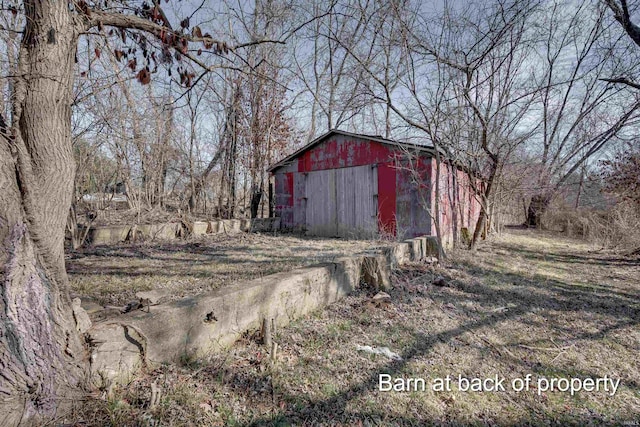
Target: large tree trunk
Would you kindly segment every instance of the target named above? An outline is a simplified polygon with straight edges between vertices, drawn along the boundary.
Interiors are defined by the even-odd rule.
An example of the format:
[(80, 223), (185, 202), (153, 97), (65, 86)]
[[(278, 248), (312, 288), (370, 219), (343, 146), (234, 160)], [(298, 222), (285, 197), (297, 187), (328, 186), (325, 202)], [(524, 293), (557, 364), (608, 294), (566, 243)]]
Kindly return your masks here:
[(532, 198), (527, 211), (527, 215), (526, 224), (528, 227), (539, 228), (541, 225), (541, 220), (542, 216), (546, 211), (549, 205), (551, 198), (549, 195), (543, 194), (535, 195)]
[(437, 255), (438, 259), (443, 260), (446, 258), (446, 254), (444, 250), (444, 245), (442, 233), (442, 229), (440, 219), (440, 202), (441, 190), (440, 186), (441, 168), (441, 155), (436, 150), (436, 157), (435, 186), (435, 191), (434, 189), (435, 196), (433, 209), (434, 219), (434, 225), (436, 233), (436, 237), (438, 242), (438, 253)]
[(262, 188), (253, 188), (251, 192), (252, 193), (251, 197), (250, 206), (250, 217), (253, 219), (257, 218), (260, 204), (261, 200), (262, 200), (263, 190)]
[(11, 135), (0, 136), (0, 282), (0, 412), (3, 425), (35, 423), (38, 418), (53, 416), (83, 384), (87, 363), (69, 302), (64, 261), (64, 240), (65, 222), (71, 205), (75, 170), (70, 131), (72, 80), (77, 33), (67, 2), (25, 0), (26, 25), (21, 46), (15, 89)]

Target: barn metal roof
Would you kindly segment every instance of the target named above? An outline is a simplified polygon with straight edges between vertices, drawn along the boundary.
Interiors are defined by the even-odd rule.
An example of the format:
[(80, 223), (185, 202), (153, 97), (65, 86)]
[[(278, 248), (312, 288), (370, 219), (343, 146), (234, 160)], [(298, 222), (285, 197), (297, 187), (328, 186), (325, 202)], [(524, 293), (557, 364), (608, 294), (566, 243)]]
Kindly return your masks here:
[(332, 135), (340, 135), (368, 140), (404, 148), (409, 148), (434, 153), (434, 147), (429, 145), (423, 145), (397, 141), (377, 136), (353, 133), (336, 129), (333, 129), (320, 136), (309, 143), (270, 167), (266, 170), (269, 172), (273, 172), (274, 170), (286, 165), (303, 153), (319, 144)]

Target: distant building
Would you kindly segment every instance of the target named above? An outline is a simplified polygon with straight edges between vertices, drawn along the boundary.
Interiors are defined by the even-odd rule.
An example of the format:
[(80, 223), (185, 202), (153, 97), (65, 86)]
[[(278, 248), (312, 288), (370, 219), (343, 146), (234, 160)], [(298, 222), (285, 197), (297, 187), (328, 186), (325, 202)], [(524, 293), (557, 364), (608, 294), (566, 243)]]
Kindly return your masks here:
[[(405, 238), (421, 235), (435, 235), (434, 221), (430, 213), (435, 205), (435, 193), (436, 162), (434, 147), (399, 142), (378, 137), (333, 130), (323, 135), (269, 168), (275, 182), (275, 215), (280, 217), (281, 228), (303, 230), (310, 235), (352, 237), (370, 236), (381, 233)], [(444, 162), (441, 167), (440, 186), (440, 221), (445, 243), (450, 243), (462, 227), (473, 228), (479, 213), (479, 204), (469, 184), (469, 176), (461, 169)], [(453, 184), (453, 170), (457, 178), (457, 191)]]

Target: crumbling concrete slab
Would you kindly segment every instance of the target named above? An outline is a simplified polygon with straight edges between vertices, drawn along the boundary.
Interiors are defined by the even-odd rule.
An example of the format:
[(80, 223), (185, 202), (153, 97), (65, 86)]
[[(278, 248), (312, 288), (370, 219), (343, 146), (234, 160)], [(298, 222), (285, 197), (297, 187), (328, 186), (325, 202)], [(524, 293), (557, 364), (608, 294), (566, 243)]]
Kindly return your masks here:
[(170, 233), (164, 230), (168, 227), (164, 224), (154, 225), (149, 224), (137, 225), (138, 232), (142, 233), (142, 239), (147, 240), (154, 240), (158, 238), (175, 238), (175, 224), (169, 226)]
[(82, 303), (80, 298), (74, 298), (72, 301), (72, 309), (73, 315), (76, 325), (76, 330), (82, 334), (91, 329), (92, 323), (88, 314), (82, 307)]
[[(99, 245), (112, 244), (124, 242), (129, 238), (134, 238), (137, 240), (176, 239), (178, 223), (161, 223), (159, 224), (144, 224), (132, 226), (126, 225), (98, 227), (92, 227), (87, 234), (87, 243), (94, 245)], [(131, 236), (133, 227), (135, 231), (135, 236)]]
[(209, 226), (207, 233), (218, 233), (223, 231), (220, 228), (220, 221), (218, 220), (213, 220), (208, 222)]
[(237, 219), (231, 219), (227, 220), (223, 220), (224, 227), (227, 232), (231, 232), (233, 233), (242, 231), (241, 230), (241, 221)]
[[(243, 283), (236, 284), (204, 294), (162, 304), (162, 296), (138, 293), (138, 297), (149, 299), (148, 310), (136, 310), (91, 328), (89, 333), (94, 344), (92, 356), (92, 374), (94, 381), (105, 378), (111, 381), (120, 381), (135, 372), (138, 367), (145, 363), (165, 363), (175, 362), (185, 355), (198, 356), (230, 346), (247, 331), (260, 329), (264, 319), (270, 319), (281, 327), (310, 312), (339, 300), (357, 288), (362, 281), (383, 290), (390, 288), (390, 273), (392, 268), (410, 261), (421, 261), (432, 243), (427, 238), (415, 238), (399, 243), (392, 249), (360, 256), (343, 257), (332, 262), (271, 275)], [(241, 222), (234, 220), (238, 228)], [(150, 303), (153, 296), (155, 303)]]
[(426, 244), (425, 256), (427, 257), (432, 256), (436, 256), (437, 257), (439, 255), (438, 244), (437, 238), (434, 236), (425, 236)]
[(269, 232), (279, 230), (280, 226), (280, 218), (261, 218), (253, 219), (251, 223), (251, 230), (249, 231), (256, 232)]
[(201, 221), (197, 221), (193, 223), (192, 234), (196, 236), (201, 235), (203, 235), (207, 233), (209, 228), (209, 222)]
[[(181, 223), (168, 222), (170, 223), (111, 226), (92, 227), (87, 234), (87, 243), (94, 245), (100, 245), (120, 243), (124, 242), (128, 239), (141, 240), (168, 240), (180, 237), (185, 233), (180, 233)], [(203, 221), (195, 221), (191, 230), (192, 235), (197, 236), (207, 234), (232, 233), (258, 231), (265, 232), (278, 230), (280, 225), (280, 218), (263, 218), (259, 219), (238, 219)]]
[(410, 246), (411, 244), (405, 241), (406, 242), (400, 242), (392, 246), (384, 248), (382, 252), (385, 256), (389, 265), (392, 270), (405, 263), (410, 261), (411, 255), (411, 250)]
[(88, 331), (90, 344), (92, 349), (90, 363), (91, 379), (95, 386), (100, 387), (110, 386), (116, 382), (125, 382), (146, 363), (145, 348), (147, 340), (133, 326), (113, 322), (115, 323), (104, 323), (96, 325)]
[[(241, 232), (241, 220), (237, 219), (224, 219), (222, 220), (217, 220), (217, 233), (224, 233), (228, 234), (237, 233)], [(212, 227), (213, 230), (216, 227)]]
[(72, 298), (79, 298), (81, 301), (81, 306), (86, 313), (90, 315), (97, 312), (104, 310), (104, 307), (101, 305), (94, 299), (90, 297), (72, 295)]
[(341, 286), (336, 289), (335, 299), (336, 301), (354, 291), (359, 286), (361, 278), (362, 265), (365, 257), (359, 256), (351, 256), (349, 257), (342, 257), (334, 261), (336, 268), (334, 273), (336, 282), (339, 283), (346, 284), (346, 286)]
[(150, 225), (149, 229), (150, 231), (149, 236), (153, 239), (159, 239), (168, 240), (173, 239), (177, 237), (178, 228), (180, 227), (180, 223), (164, 223), (160, 224), (154, 224)]
[(120, 317), (118, 321), (135, 327), (146, 339), (146, 354), (149, 362), (174, 362), (184, 355), (202, 354), (229, 346), (239, 338), (245, 331), (259, 328), (263, 318), (274, 319), (278, 325), (284, 325), (318, 308), (334, 302), (350, 293), (357, 287), (362, 263), (360, 256), (335, 262), (271, 275), (242, 284), (233, 285), (213, 292), (151, 307), (150, 312), (139, 310)]
[(173, 291), (169, 289), (155, 289), (147, 291), (140, 291), (135, 294), (135, 296), (145, 303), (153, 305), (158, 304), (165, 299), (169, 299), (173, 295)]
[(364, 256), (361, 271), (361, 280), (369, 286), (381, 290), (387, 290), (391, 288), (390, 275), (391, 270), (386, 256), (383, 254), (372, 254)]
[(239, 227), (240, 231), (246, 232), (250, 232), (252, 220), (250, 219), (242, 219), (241, 218)]
[(411, 261), (420, 261), (423, 257), (423, 246), (421, 240), (418, 238), (411, 238), (404, 241), (409, 244), (409, 257)]
[(100, 245), (124, 242), (128, 235), (131, 228), (131, 226), (107, 226), (105, 227), (94, 227), (90, 228), (87, 234), (87, 243), (94, 245)]

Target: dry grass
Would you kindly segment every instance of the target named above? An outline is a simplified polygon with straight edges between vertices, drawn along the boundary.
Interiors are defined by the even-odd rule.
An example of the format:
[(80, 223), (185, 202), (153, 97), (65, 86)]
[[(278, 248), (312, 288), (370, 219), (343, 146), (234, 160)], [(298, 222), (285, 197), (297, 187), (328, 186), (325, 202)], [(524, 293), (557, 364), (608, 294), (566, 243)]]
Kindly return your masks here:
[[(521, 232), (498, 237), (475, 253), (458, 252), (449, 266), (433, 270), (417, 263), (395, 273), (391, 305), (374, 309), (367, 303), (371, 295), (366, 289), (277, 332), (275, 340), (281, 346), (276, 361), (271, 361), (253, 337), (246, 337), (225, 354), (213, 355), (206, 360), (185, 360), (184, 366), (168, 366), (149, 371), (104, 399), (91, 400), (74, 415), (95, 425), (507, 425), (638, 425), (640, 421), (640, 283), (640, 260), (620, 258), (590, 251), (591, 247), (579, 241), (563, 240), (531, 232)], [(466, 393), (453, 388), (451, 392), (378, 392), (378, 374), (387, 372), (394, 377), (421, 377), (427, 380), (448, 375), (486, 378), (499, 375), (509, 380), (531, 374), (536, 377), (600, 377), (605, 375), (622, 380), (615, 397), (603, 392), (579, 392), (573, 397), (561, 392), (530, 392)], [(356, 351), (355, 345), (385, 346), (403, 356), (401, 362)], [(163, 391), (159, 404), (149, 408), (150, 384), (155, 381)], [(448, 286), (436, 287), (431, 282), (439, 274)]]
[(337, 258), (387, 244), (382, 241), (375, 241), (303, 238), (292, 235), (274, 235), (250, 233), (208, 235), (186, 241), (154, 242), (138, 244), (124, 244), (82, 249), (72, 254), (66, 261), (73, 294), (95, 298), (101, 305), (123, 305), (135, 298), (135, 292), (153, 289), (172, 289), (174, 299), (212, 290), (224, 285), (267, 275)]
[(561, 230), (566, 236), (580, 237), (591, 242), (595, 246), (620, 253), (627, 254), (640, 250), (640, 227), (640, 210), (638, 204), (627, 201), (620, 202), (606, 210), (586, 209), (575, 209), (559, 203), (548, 210), (543, 217), (543, 227), (553, 230)]

